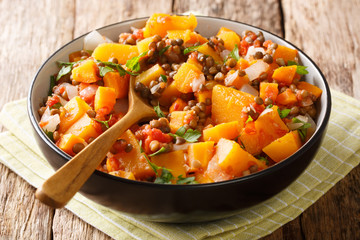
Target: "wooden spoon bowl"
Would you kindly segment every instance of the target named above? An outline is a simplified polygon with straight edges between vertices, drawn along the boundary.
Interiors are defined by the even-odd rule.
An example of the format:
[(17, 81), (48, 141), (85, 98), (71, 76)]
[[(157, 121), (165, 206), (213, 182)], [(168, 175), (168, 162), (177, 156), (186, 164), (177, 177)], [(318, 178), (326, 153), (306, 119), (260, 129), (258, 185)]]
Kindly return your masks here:
[(80, 152), (58, 170), (42, 184), (42, 186), (36, 190), (36, 198), (51, 207), (60, 208), (66, 205), (66, 204), (79, 190), (95, 170), (97, 166), (101, 163), (109, 150), (113, 144), (121, 135), (124, 132), (134, 124), (143, 119), (157, 116), (154, 109), (144, 102), (135, 92), (135, 77), (131, 77), (130, 79), (129, 96), (129, 108), (127, 114), (110, 128), (99, 136)]

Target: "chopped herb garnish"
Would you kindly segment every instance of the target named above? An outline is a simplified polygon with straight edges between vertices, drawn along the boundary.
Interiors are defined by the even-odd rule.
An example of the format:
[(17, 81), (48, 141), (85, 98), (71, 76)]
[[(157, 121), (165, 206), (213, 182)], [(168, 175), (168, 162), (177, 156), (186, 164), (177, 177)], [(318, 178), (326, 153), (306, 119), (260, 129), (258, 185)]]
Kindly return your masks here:
[(162, 80), (162, 81), (166, 83), (167, 81), (167, 76), (162, 74), (160, 76)]
[(264, 161), (266, 165), (269, 165), (270, 164), (268, 159), (264, 157), (260, 156), (257, 156), (256, 158), (261, 161)]
[(304, 122), (295, 117), (292, 120), (293, 123), (303, 123), (303, 125), (296, 129), (298, 132), (302, 141), (304, 142), (306, 138), (307, 134), (307, 129), (311, 127), (311, 124), (306, 122)]
[(194, 176), (190, 177), (185, 177), (187, 178), (182, 177), (182, 175), (179, 175), (178, 178), (177, 182), (175, 183), (180, 184), (198, 184), (198, 182), (196, 181)]
[(56, 80), (57, 81), (62, 77), (71, 72), (72, 70), (72, 65), (69, 65), (65, 66), (64, 64), (60, 70), (57, 75)]
[(134, 73), (130, 71), (125, 70), (120, 64), (118, 64), (111, 62), (105, 62), (98, 60), (96, 60), (97, 62), (102, 63), (106, 66), (110, 67), (117, 70), (119, 72), (120, 76), (125, 76), (127, 74), (134, 76), (137, 76), (138, 74), (139, 73)]
[(54, 104), (49, 108), (52, 109), (58, 109), (63, 105), (59, 102), (58, 102)]
[(253, 120), (253, 119), (249, 114), (248, 118), (245, 123), (252, 122)]
[(159, 51), (159, 56), (163, 55), (170, 47), (172, 45), (167, 45), (169, 46), (166, 46)]
[(187, 129), (183, 126), (177, 130), (175, 134), (169, 133), (169, 135), (175, 138), (177, 137), (181, 137), (185, 139), (187, 142), (191, 142), (192, 143), (198, 141), (202, 133), (197, 130), (190, 129), (186, 130)]
[(298, 65), (295, 61), (288, 61), (287, 65), (289, 66), (296, 65), (297, 67), (296, 72), (301, 75), (305, 75), (308, 74), (308, 71), (306, 70), (307, 66)]
[(278, 112), (281, 119), (282, 119), (288, 116), (291, 110), (290, 109), (286, 109), (280, 110), (278, 107)]
[(191, 52), (195, 51), (200, 47), (203, 45), (199, 45), (197, 46), (192, 46), (184, 49), (183, 54), (184, 52), (184, 56), (185, 55)]
[(160, 107), (159, 102), (158, 105), (153, 107), (155, 112), (159, 118), (165, 117), (165, 115), (162, 111)]
[(169, 184), (173, 183), (170, 181), (175, 178), (174, 177), (172, 173), (167, 169), (165, 168), (160, 168), (162, 169), (161, 176), (159, 176), (155, 179), (154, 183)]
[(99, 73), (101, 77), (103, 77), (107, 74), (105, 73), (112, 72), (114, 71), (114, 69), (108, 66), (103, 66), (105, 67), (100, 66), (99, 69)]
[(236, 61), (240, 60), (240, 58), (238, 46), (236, 43), (234, 48), (229, 55), (230, 57), (235, 59)]
[(126, 62), (126, 67), (130, 69), (133, 72), (138, 72), (140, 69), (140, 64), (139, 60), (146, 55), (148, 51), (146, 51), (142, 53), (138, 56), (132, 58)]
[(274, 105), (270, 104), (266, 106), (265, 109), (269, 109), (273, 107), (273, 106)]
[(44, 129), (45, 134), (49, 137), (51, 141), (54, 141), (53, 134), (53, 132), (45, 130)]
[(50, 76), (50, 85), (48, 93), (48, 96), (52, 96), (52, 92), (53, 88), (56, 84), (56, 80), (54, 76), (52, 76), (54, 75)]
[(94, 118), (94, 120), (100, 123), (104, 124), (107, 129), (110, 127), (109, 124), (110, 119), (111, 121), (112, 115), (110, 115), (109, 120), (105, 121), (101, 121)]
[(161, 154), (162, 153), (168, 152), (167, 151), (167, 149), (165, 147), (161, 147), (159, 150), (151, 154), (148, 155), (151, 157)]

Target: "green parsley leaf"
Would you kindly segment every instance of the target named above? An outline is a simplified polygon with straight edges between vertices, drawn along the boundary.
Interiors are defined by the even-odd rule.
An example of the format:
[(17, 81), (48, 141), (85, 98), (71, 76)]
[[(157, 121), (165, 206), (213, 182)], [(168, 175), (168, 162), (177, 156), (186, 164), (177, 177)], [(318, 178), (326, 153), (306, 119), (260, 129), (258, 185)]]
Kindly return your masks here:
[(139, 62), (140, 58), (146, 55), (148, 51), (146, 51), (142, 53), (138, 56), (136, 56), (132, 58), (126, 62), (126, 67), (127, 67), (133, 72), (138, 72), (140, 69), (140, 64)]
[(151, 157), (161, 154), (162, 153), (168, 152), (166, 151), (168, 150), (164, 147), (161, 148), (157, 151), (151, 154), (148, 155)]
[(310, 123), (306, 123), (302, 121), (295, 117), (292, 120), (293, 123), (303, 123), (303, 125), (296, 129), (298, 132), (302, 141), (304, 142), (306, 138), (307, 134), (307, 129), (311, 127), (311, 124)]
[(163, 82), (167, 83), (167, 76), (162, 74), (160, 76)]
[(109, 121), (111, 120), (112, 116), (111, 114), (109, 120), (105, 121), (101, 121), (94, 118), (94, 120), (100, 123), (104, 124), (107, 129), (109, 128)]
[(253, 119), (249, 114), (248, 118), (245, 123), (252, 122), (253, 120)]
[(286, 109), (280, 110), (278, 107), (278, 112), (281, 119), (282, 119), (288, 116), (291, 110), (290, 109)]
[(165, 115), (162, 111), (160, 107), (159, 102), (158, 105), (153, 107), (155, 112), (159, 118), (165, 117)]
[(184, 49), (183, 54), (185, 55), (191, 52), (195, 51), (203, 45), (199, 45), (197, 46), (192, 46)]
[(167, 45), (169, 46), (165, 46), (164, 48), (159, 51), (159, 56), (163, 55), (170, 47), (172, 45)]
[(175, 134), (181, 137), (183, 137), (186, 131), (186, 128), (183, 126), (181, 126), (176, 132)]
[(273, 104), (270, 104), (266, 106), (265, 109), (269, 109), (273, 107)]
[(54, 142), (53, 133), (53, 132), (45, 130), (44, 129), (45, 134), (50, 138), (50, 140)]
[(287, 64), (289, 66), (296, 65), (297, 67), (296, 72), (301, 75), (305, 75), (308, 74), (308, 71), (306, 70), (307, 66), (298, 65), (295, 61), (293, 61), (289, 60)]
[(194, 143), (192, 142), (197, 142), (198, 140), (201, 136), (201, 132), (197, 131), (199, 130), (188, 129), (184, 135), (183, 136), (184, 139), (188, 142)]
[(180, 177), (179, 175), (176, 183), (179, 184), (199, 184), (197, 183), (199, 182), (195, 181), (195, 177), (187, 177), (185, 178), (181, 176), (183, 175), (180, 175)]
[(100, 66), (99, 69), (99, 73), (101, 77), (103, 77), (107, 74), (105, 73), (112, 72), (114, 71), (114, 69), (108, 66), (103, 66), (105, 67)]
[(68, 65), (66, 66), (62, 66), (62, 67), (58, 73), (57, 78), (56, 76), (56, 81), (60, 80), (59, 79), (72, 71), (72, 65)]
[(52, 90), (53, 88), (56, 84), (56, 80), (54, 76), (52, 76), (54, 75), (50, 76), (50, 85), (48, 93), (48, 96), (52, 96)]
[(116, 69), (119, 72), (120, 76), (125, 76), (127, 74), (134, 76), (140, 75), (138, 73), (134, 73), (130, 71), (125, 70), (120, 64), (118, 64), (111, 62), (105, 62), (98, 60), (96, 60), (97, 62), (102, 63), (106, 66)]
[(238, 46), (236, 43), (234, 48), (229, 55), (230, 57), (235, 59), (236, 61), (240, 60), (240, 58)]
[(170, 172), (171, 171), (165, 168), (162, 168), (162, 171), (161, 176), (156, 178), (154, 182), (157, 183), (167, 184), (171, 184), (171, 180), (175, 178), (174, 177), (172, 173)]
[(267, 158), (260, 156), (256, 156), (257, 159), (261, 161), (264, 161), (266, 165), (269, 165), (269, 160)]

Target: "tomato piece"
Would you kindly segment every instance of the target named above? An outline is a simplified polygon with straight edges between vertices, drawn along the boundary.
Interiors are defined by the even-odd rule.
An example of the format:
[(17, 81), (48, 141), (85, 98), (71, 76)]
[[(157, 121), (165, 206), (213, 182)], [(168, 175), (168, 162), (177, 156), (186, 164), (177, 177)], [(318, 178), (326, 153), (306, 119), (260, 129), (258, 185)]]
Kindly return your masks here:
[(94, 101), (95, 96), (98, 86), (96, 85), (88, 85), (90, 86), (86, 87), (82, 90), (79, 93), (80, 98), (82, 99), (89, 104), (90, 104), (91, 106)]
[(59, 102), (60, 102), (60, 100), (58, 96), (56, 95), (54, 95), (48, 99), (46, 103), (47, 106), (51, 107), (55, 104)]

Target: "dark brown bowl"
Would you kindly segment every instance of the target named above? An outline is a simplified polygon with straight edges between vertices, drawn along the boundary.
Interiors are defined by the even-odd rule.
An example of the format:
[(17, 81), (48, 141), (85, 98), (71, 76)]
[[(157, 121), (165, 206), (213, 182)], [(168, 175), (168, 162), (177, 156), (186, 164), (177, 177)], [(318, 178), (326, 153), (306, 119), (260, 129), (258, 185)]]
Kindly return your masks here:
[[(263, 30), (243, 23), (217, 18), (199, 16), (197, 31), (206, 36), (215, 35), (222, 25), (239, 33), (245, 30), (262, 31), (266, 39), (270, 39), (276, 43), (298, 49), (300, 60), (310, 73), (305, 76), (307, 81), (316, 85), (324, 91), (318, 103), (317, 129), (314, 134), (306, 144), (297, 152), (285, 160), (265, 170), (240, 178), (228, 181), (208, 184), (186, 185), (167, 185), (136, 181), (116, 177), (96, 170), (81, 189), (81, 194), (98, 203), (111, 208), (146, 220), (162, 222), (195, 222), (219, 219), (234, 215), (245, 208), (258, 204), (268, 199), (281, 191), (298, 178), (312, 160), (320, 145), (324, 136), (329, 119), (331, 106), (331, 99), (329, 87), (321, 71), (310, 58), (292, 44), (275, 35)], [(59, 168), (68, 161), (71, 157), (59, 149), (44, 133), (38, 124), (40, 118), (37, 112), (39, 106), (46, 98), (49, 87), (49, 77), (58, 70), (56, 61), (68, 61), (68, 55), (72, 52), (82, 49), (84, 35), (66, 44), (47, 59), (38, 71), (32, 83), (28, 96), (28, 114), (35, 132), (36, 140), (48, 161), (55, 170)], [(121, 32), (129, 31), (130, 26), (141, 27), (145, 25), (146, 18), (141, 18), (118, 23), (98, 29), (100, 33), (112, 39), (116, 40)]]

